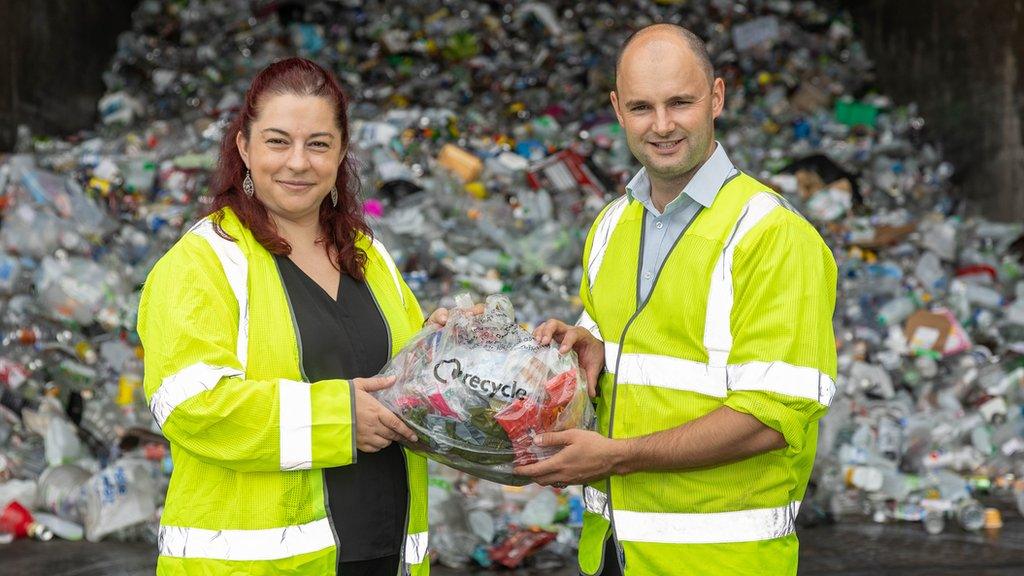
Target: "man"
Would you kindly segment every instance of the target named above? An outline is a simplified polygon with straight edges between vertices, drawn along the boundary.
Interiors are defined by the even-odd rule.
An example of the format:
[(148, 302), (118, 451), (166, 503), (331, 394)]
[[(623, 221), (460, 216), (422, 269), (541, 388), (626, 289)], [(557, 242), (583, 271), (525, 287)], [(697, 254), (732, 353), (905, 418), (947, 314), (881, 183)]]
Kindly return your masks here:
[(582, 574), (619, 575), (737, 574), (758, 575), (796, 574), (798, 545), (793, 523), (811, 471), (817, 438), (817, 420), (826, 412), (835, 389), (836, 353), (831, 320), (835, 302), (836, 267), (830, 251), (812, 226), (766, 186), (734, 168), (722, 146), (714, 140), (714, 121), (723, 110), (725, 86), (714, 74), (703, 43), (689, 31), (673, 25), (653, 25), (634, 34), (621, 49), (611, 102), (631, 150), (644, 167), (627, 186), (627, 194), (608, 205), (595, 221), (585, 245), (581, 294), (585, 309), (576, 327), (549, 319), (534, 332), (540, 342), (560, 341), (562, 353), (575, 349), (586, 372), (591, 395), (597, 397), (599, 432), (572, 430), (542, 435), (538, 444), (564, 447), (552, 459), (516, 469), (545, 485), (585, 484), (585, 515), (579, 561)]

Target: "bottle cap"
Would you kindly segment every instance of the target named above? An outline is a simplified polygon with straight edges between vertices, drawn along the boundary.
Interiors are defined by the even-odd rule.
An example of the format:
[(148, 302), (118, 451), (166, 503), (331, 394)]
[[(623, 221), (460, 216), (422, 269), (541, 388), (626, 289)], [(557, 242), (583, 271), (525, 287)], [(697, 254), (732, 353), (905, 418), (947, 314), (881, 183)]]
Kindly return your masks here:
[(989, 507), (991, 508), (985, 508), (984, 521), (984, 529), (998, 529), (1003, 527), (1003, 522), (1001, 517), (1001, 513), (999, 509)]

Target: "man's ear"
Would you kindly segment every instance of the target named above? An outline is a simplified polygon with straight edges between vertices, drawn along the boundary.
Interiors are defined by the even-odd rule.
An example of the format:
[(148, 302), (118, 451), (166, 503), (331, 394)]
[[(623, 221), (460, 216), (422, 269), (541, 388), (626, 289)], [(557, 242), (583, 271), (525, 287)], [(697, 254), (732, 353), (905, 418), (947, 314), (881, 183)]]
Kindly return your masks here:
[(618, 99), (617, 94), (613, 89), (609, 95), (610, 101), (614, 111), (617, 119), (620, 125), (624, 125), (621, 113), (620, 114)]
[(725, 92), (725, 86), (723, 78), (716, 78), (713, 85), (712, 96), (713, 116), (716, 120), (720, 116), (724, 108)]

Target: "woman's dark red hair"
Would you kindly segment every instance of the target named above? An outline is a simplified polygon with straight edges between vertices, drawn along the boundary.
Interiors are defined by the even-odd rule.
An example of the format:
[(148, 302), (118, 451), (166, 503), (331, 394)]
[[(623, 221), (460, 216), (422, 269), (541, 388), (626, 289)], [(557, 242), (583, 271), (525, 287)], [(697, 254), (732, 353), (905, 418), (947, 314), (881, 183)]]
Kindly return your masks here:
[[(212, 180), (213, 201), (209, 213), (213, 215), (218, 233), (234, 241), (219, 225), (223, 208), (229, 207), (253, 234), (263, 247), (273, 254), (290, 254), (290, 244), (278, 235), (265, 206), (254, 197), (250, 198), (243, 191), (242, 182), (246, 173), (246, 167), (236, 147), (236, 135), (239, 131), (249, 141), (251, 127), (259, 112), (259, 106), (267, 96), (286, 94), (323, 97), (334, 106), (336, 122), (347, 150), (350, 138), (347, 108), (348, 100), (335, 77), (316, 63), (300, 58), (289, 58), (269, 65), (253, 79), (239, 113), (226, 130), (221, 143), (218, 166)], [(347, 152), (337, 173), (336, 186), (339, 193), (337, 206), (333, 206), (328, 195), (320, 205), (319, 217), (324, 245), (330, 255), (332, 246), (336, 254), (335, 266), (342, 272), (360, 280), (364, 279), (366, 253), (354, 245), (358, 234), (373, 236), (363, 216), (361, 203), (358, 197), (359, 179), (350, 156)]]

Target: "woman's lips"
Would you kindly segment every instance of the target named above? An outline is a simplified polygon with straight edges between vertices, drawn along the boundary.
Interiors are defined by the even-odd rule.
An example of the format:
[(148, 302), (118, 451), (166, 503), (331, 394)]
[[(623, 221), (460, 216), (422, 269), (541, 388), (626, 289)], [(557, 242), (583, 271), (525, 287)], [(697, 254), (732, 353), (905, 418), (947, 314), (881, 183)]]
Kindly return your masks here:
[(309, 182), (295, 181), (286, 181), (278, 180), (277, 183), (283, 187), (290, 190), (297, 191), (303, 191), (313, 186), (313, 183)]

